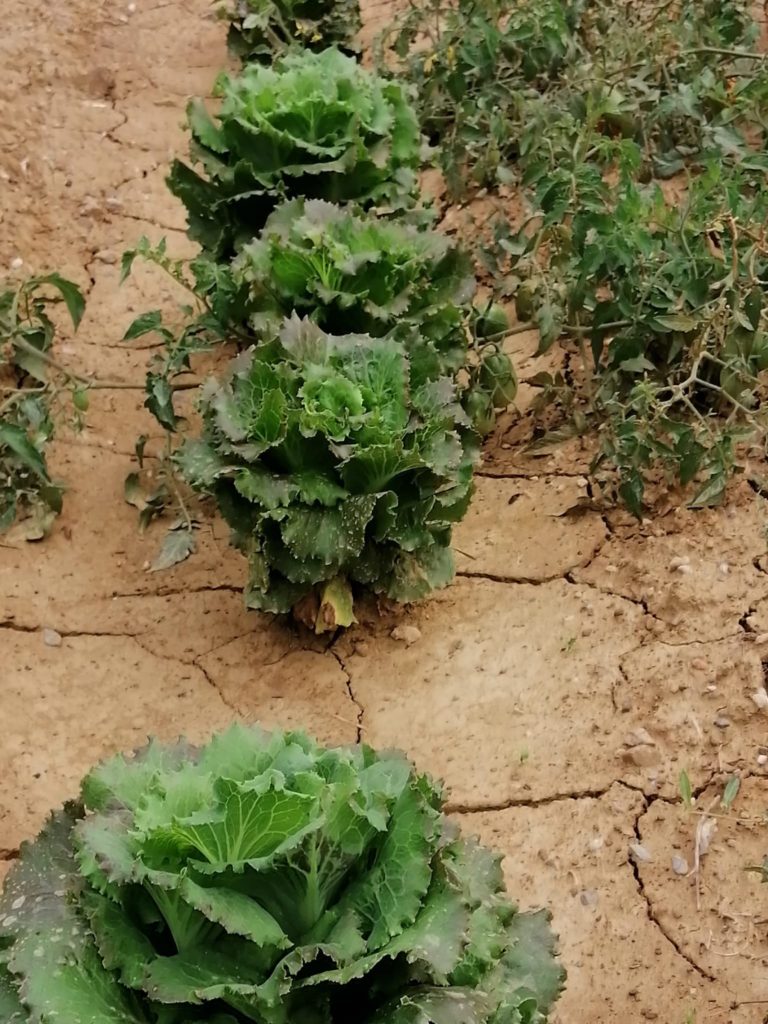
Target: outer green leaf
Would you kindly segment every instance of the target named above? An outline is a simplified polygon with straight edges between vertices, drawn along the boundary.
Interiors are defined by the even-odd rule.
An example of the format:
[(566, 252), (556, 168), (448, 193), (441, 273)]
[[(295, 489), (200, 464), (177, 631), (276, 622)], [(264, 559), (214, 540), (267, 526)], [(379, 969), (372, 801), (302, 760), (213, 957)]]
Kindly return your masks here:
[(298, 495), (298, 486), (296, 482), (289, 478), (277, 476), (259, 468), (241, 469), (234, 478), (235, 487), (239, 493), (250, 501), (263, 506), (268, 510), (290, 505), (291, 501)]
[(227, 463), (212, 446), (202, 439), (196, 438), (186, 438), (184, 442), (174, 454), (174, 460), (179, 467), (182, 475), (190, 484), (201, 487), (207, 487), (213, 484), (228, 468)]
[(131, 922), (123, 905), (115, 903), (106, 897), (90, 892), (83, 895), (81, 905), (92, 931), (104, 968), (118, 972), (121, 983), (132, 989), (142, 989), (147, 966), (155, 959), (156, 953), (152, 944), (136, 925)]
[(407, 993), (392, 1003), (385, 1006), (370, 1020), (369, 1024), (483, 1024), (488, 1018), (488, 999), (482, 991), (452, 987), (448, 989), (434, 988), (423, 986)]
[(501, 1006), (517, 1006), (526, 992), (534, 995), (539, 1012), (546, 1013), (562, 990), (565, 974), (554, 955), (554, 937), (549, 926), (549, 916), (544, 910), (536, 913), (516, 914), (513, 920), (510, 932), (511, 943), (507, 953), (486, 987), (501, 996)]
[(334, 509), (293, 509), (286, 515), (281, 528), (283, 539), (296, 558), (315, 558), (327, 565), (341, 566), (349, 559), (357, 557), (363, 547), (366, 527), (370, 521), (377, 499), (375, 494), (349, 498)]
[(412, 785), (403, 791), (393, 811), (392, 822), (369, 873), (354, 886), (345, 898), (345, 904), (368, 921), (370, 928), (368, 943), (370, 950), (378, 949), (392, 937), (398, 935), (416, 919), (432, 877), (430, 859), (439, 838), (435, 813), (425, 800), (417, 786)]
[(20, 994), (34, 1021), (58, 1020), (77, 1021), (89, 1024), (147, 1024), (147, 1020), (138, 1002), (119, 985), (115, 976), (105, 970), (93, 941), (74, 904), (66, 898), (67, 894), (77, 896), (83, 887), (71, 851), (69, 839), (78, 809), (70, 807), (52, 817), (36, 842), (22, 846), (21, 857), (7, 879), (0, 904), (0, 940), (12, 943), (8, 956), (8, 970), (20, 980)]
[[(154, 782), (163, 774), (170, 773), (197, 759), (199, 750), (181, 739), (177, 744), (164, 744), (151, 739), (146, 746), (137, 751), (129, 758), (121, 754), (106, 760), (97, 766), (84, 778), (81, 788), (82, 799), (88, 811), (122, 810), (135, 811)], [(76, 828), (80, 832), (87, 827), (87, 820)], [(109, 827), (104, 821), (105, 830)]]
[(27, 1024), (29, 1019), (27, 1011), (18, 997), (17, 988), (12, 975), (0, 964), (0, 1019), (6, 1024)]
[(461, 895), (442, 883), (437, 883), (432, 886), (414, 923), (376, 951), (344, 967), (312, 975), (299, 983), (300, 987), (317, 985), (330, 981), (341, 985), (362, 977), (383, 960), (405, 955), (409, 963), (423, 965), (438, 983), (447, 983), (447, 978), (459, 962), (464, 942), (464, 935), (468, 922), (468, 913)]
[(388, 595), (395, 600), (405, 602), (415, 601), (423, 598), (434, 589), (447, 585), (453, 578), (455, 569), (452, 550), (436, 543), (424, 549), (411, 552), (404, 552), (398, 556), (387, 591)]

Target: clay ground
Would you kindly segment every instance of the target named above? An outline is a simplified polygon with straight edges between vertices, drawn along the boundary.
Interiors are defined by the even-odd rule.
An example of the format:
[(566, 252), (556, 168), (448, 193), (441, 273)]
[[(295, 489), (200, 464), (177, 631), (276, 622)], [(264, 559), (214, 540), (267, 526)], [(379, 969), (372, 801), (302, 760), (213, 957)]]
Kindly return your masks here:
[[(95, 392), (87, 430), (56, 443), (52, 463), (70, 488), (63, 515), (44, 544), (8, 539), (0, 549), (0, 780), (0, 852), (7, 863), (100, 756), (141, 743), (148, 733), (201, 739), (233, 718), (306, 728), (326, 742), (365, 741), (405, 748), (421, 767), (444, 778), (461, 825), (504, 850), (510, 890), (524, 907), (550, 905), (570, 981), (553, 1019), (560, 1023), (759, 1024), (768, 1016), (768, 890), (742, 869), (768, 853), (768, 830), (760, 823), (768, 798), (762, 743), (768, 744), (766, 711), (760, 709), (768, 647), (767, 507), (750, 489), (735, 487), (724, 511), (673, 511), (639, 527), (620, 512), (606, 516), (584, 509), (586, 455), (573, 448), (533, 461), (514, 444), (513, 415), (488, 448), (473, 510), (456, 536), (461, 571), (452, 587), (421, 607), (363, 622), (329, 648), (284, 624), (242, 609), (243, 567), (220, 527), (206, 530), (197, 556), (165, 575), (146, 572), (162, 532), (141, 535), (121, 492), (136, 434), (154, 431), (138, 389)], [(59, 269), (76, 278), (89, 294), (88, 312), (78, 335), (62, 346), (70, 362), (101, 377), (140, 384), (147, 352), (118, 340), (136, 312), (161, 306), (172, 310), (178, 296), (150, 269), (117, 289), (119, 254), (143, 233), (187, 254), (183, 214), (162, 181), (170, 155), (184, 151), (183, 108), (189, 94), (206, 94), (225, 59), (224, 32), (207, 1), (5, 0), (0, 45), (0, 268)], [(730, 774), (742, 776), (741, 793), (719, 825), (697, 878), (674, 872), (693, 866), (697, 815), (681, 808), (676, 781), (684, 768), (704, 808), (720, 795)], [(521, 340), (522, 376), (535, 370)], [(387, 10), (367, 11), (369, 33)]]

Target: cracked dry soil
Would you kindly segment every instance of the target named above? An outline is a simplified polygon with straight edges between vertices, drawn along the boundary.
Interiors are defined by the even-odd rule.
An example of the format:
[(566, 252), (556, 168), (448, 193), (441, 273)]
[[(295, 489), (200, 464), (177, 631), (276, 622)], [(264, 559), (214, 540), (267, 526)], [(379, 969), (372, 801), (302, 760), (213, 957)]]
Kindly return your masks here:
[[(382, 617), (372, 612), (331, 646), (241, 607), (242, 568), (219, 525), (204, 532), (199, 555), (166, 575), (144, 570), (160, 539), (156, 532), (141, 536), (121, 493), (135, 435), (156, 433), (137, 389), (95, 392), (86, 430), (76, 438), (63, 433), (52, 454), (56, 472), (70, 484), (63, 515), (45, 544), (0, 546), (0, 636), (3, 740), (0, 755), (0, 867), (8, 867), (23, 840), (36, 832), (49, 809), (73, 794), (84, 771), (101, 756), (142, 743), (148, 733), (199, 739), (234, 718), (309, 729), (327, 743), (365, 741), (405, 748), (421, 767), (446, 779), (451, 808), (466, 828), (504, 851), (510, 890), (524, 907), (550, 905), (570, 981), (552, 1020), (561, 1024), (687, 1024), (763, 1024), (768, 1013), (768, 900), (756, 876), (742, 870), (768, 853), (768, 832), (760, 822), (768, 793), (760, 746), (768, 741), (765, 715), (751, 697), (764, 689), (768, 644), (767, 504), (746, 488), (734, 488), (728, 509), (702, 512), (674, 511), (640, 528), (618, 511), (606, 517), (583, 508), (587, 454), (572, 446), (536, 460), (521, 454), (512, 416), (489, 447), (472, 512), (456, 535), (460, 571), (454, 586), (419, 608)], [(206, 93), (226, 58), (223, 27), (212, 18), (208, 0), (122, 3), (9, 0), (4, 9), (0, 134), (0, 268), (22, 258), (27, 271), (56, 267), (76, 279), (89, 294), (88, 312), (78, 335), (62, 341), (62, 353), (80, 369), (114, 380), (141, 382), (148, 347), (120, 344), (123, 331), (139, 310), (175, 307), (175, 287), (147, 268), (117, 289), (119, 256), (143, 233), (186, 255), (183, 213), (162, 182), (168, 159), (186, 147), (181, 125), (186, 96)], [(719, 825), (697, 883), (672, 871), (673, 855), (692, 860), (696, 817), (681, 810), (676, 781), (683, 768), (706, 807), (735, 771), (745, 779), (732, 812)], [(398, 621), (417, 627), (421, 636), (409, 646), (390, 635)], [(367, 5), (367, 35), (387, 17), (388, 7)], [(535, 370), (527, 338), (516, 338), (523, 369)], [(45, 646), (44, 628), (57, 630), (61, 646)], [(650, 860), (631, 858), (632, 843), (640, 843)]]

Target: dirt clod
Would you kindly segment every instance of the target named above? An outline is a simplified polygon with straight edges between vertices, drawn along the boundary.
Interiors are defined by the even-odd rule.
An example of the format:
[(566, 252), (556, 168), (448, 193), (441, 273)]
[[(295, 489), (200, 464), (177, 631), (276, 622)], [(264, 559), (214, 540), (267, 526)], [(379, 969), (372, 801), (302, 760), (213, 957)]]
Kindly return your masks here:
[(401, 624), (392, 629), (390, 635), (394, 640), (402, 642), (409, 647), (421, 639), (421, 632), (417, 627), (410, 625), (403, 625)]

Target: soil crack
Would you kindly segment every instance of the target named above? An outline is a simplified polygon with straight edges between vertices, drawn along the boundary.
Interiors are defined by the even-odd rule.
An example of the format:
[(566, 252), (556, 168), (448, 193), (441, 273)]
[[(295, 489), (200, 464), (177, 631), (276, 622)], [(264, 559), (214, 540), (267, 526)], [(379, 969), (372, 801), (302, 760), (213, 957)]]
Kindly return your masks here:
[(198, 668), (208, 683), (220, 698), (223, 704), (237, 716), (237, 718), (242, 718), (242, 713), (231, 700), (229, 700), (221, 688), (217, 683), (198, 658), (191, 663)]
[(336, 637), (327, 650), (332, 655), (339, 665), (345, 678), (345, 684), (349, 698), (356, 710), (356, 742), (361, 743), (364, 729), (363, 721), (364, 715), (364, 708), (355, 693), (351, 675), (342, 656), (335, 647)]
[(29, 634), (42, 633), (46, 630), (50, 630), (63, 639), (68, 638), (114, 638), (137, 639), (137, 634), (124, 631), (69, 630), (58, 628), (54, 625), (30, 625), (18, 623), (11, 619), (0, 620), (0, 629)]
[[(717, 982), (717, 977), (697, 963), (681, 946), (674, 937), (667, 930), (656, 914), (650, 897), (645, 888), (638, 862), (630, 858), (628, 862), (633, 874), (639, 893), (645, 904), (647, 917), (676, 952), (700, 977), (711, 982)], [(644, 797), (640, 808), (633, 821), (633, 831), (638, 844), (642, 845), (642, 836), (640, 830), (640, 821), (647, 812), (654, 801)]]

